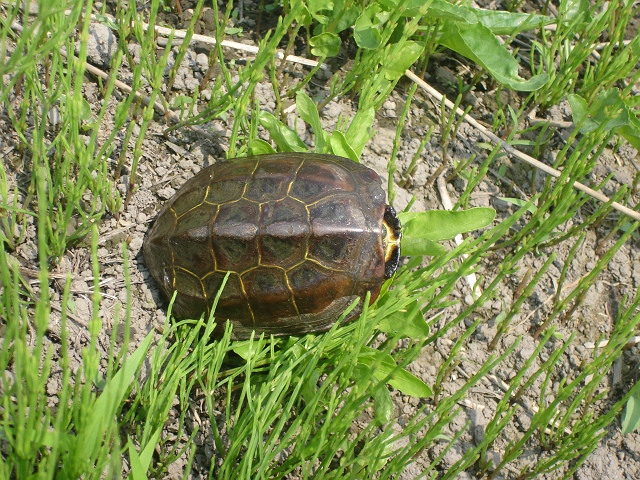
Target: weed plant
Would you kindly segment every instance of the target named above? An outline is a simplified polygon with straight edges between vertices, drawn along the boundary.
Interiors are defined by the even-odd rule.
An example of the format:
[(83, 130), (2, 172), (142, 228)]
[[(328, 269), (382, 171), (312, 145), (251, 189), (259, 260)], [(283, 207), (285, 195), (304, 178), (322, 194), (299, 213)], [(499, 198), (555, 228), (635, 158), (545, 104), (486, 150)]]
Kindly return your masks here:
[[(640, 124), (632, 91), (639, 77), (640, 39), (623, 42), (628, 23), (636, 11), (632, 1), (597, 2), (595, 6), (561, 0), (557, 16), (517, 13), (521, 2), (508, 2), (510, 12), (491, 12), (437, 0), (335, 1), (329, 10), (324, 2), (289, 0), (272, 5), (261, 1), (262, 15), (277, 15), (277, 25), (263, 34), (256, 56), (244, 64), (226, 62), (222, 43), (235, 7), (231, 0), (221, 12), (217, 2), (194, 1), (193, 16), (182, 45), (158, 51), (153, 27), (172, 2), (115, 2), (114, 17), (107, 16), (108, 1), (49, 0), (31, 14), (17, 1), (0, 2), (0, 118), (2, 125), (0, 187), (0, 478), (161, 478), (174, 462), (186, 459), (185, 479), (197, 454), (208, 453), (208, 478), (396, 478), (411, 465), (425, 477), (456, 478), (463, 470), (495, 478), (517, 468), (518, 479), (554, 473), (570, 478), (596, 447), (627, 404), (636, 405), (640, 387), (634, 385), (620, 394), (602, 387), (640, 320), (638, 294), (623, 300), (606, 341), (568, 377), (559, 370), (575, 337), (563, 338), (556, 327), (574, 313), (611, 259), (634, 236), (637, 226), (622, 215), (610, 228), (607, 244), (594, 254), (592, 270), (574, 285), (566, 287), (566, 275), (586, 237), (611, 213), (611, 202), (597, 205), (591, 215), (574, 220), (590, 198), (573, 188), (573, 182), (589, 179), (604, 150), (625, 141), (639, 147)], [(127, 245), (121, 248), (126, 302), (116, 313), (108, 357), (100, 358), (97, 337), (106, 327), (100, 315), (99, 225), (106, 215), (120, 216), (138, 187), (138, 171), (150, 125), (165, 120), (153, 110), (157, 106), (191, 105), (178, 126), (166, 122), (167, 132), (226, 118), (230, 125), (228, 157), (279, 151), (305, 151), (309, 148), (284, 121), (285, 106), (294, 103), (300, 118), (312, 128), (315, 150), (358, 160), (371, 136), (376, 114), (408, 68), (425, 71), (434, 53), (454, 51), (476, 67), (474, 81), (528, 93), (518, 110), (499, 106), (497, 128), (508, 127), (507, 142), (516, 145), (527, 132), (536, 150), (547, 144), (553, 127), (525, 130), (521, 120), (533, 107), (543, 111), (568, 99), (576, 123), (552, 165), (563, 172), (559, 179), (546, 178), (540, 191), (500, 222), (429, 258), (413, 257), (355, 322), (320, 335), (231, 342), (229, 330), (221, 340), (209, 341), (216, 317), (166, 323), (161, 334), (151, 332), (138, 344), (130, 344), (131, 287)], [(494, 372), (512, 358), (524, 339), (503, 342), (556, 258), (550, 247), (570, 245), (548, 315), (538, 324), (530, 355), (522, 360), (516, 375), (500, 384), (503, 389), (480, 438), (443, 469), (444, 458), (457, 447), (470, 425), (455, 426), (474, 387), (496, 378)], [(93, 269), (92, 306), (80, 366), (70, 365), (71, 276), (56, 286), (51, 280), (54, 268), (68, 251), (88, 251)], [(210, 70), (200, 87), (210, 86), (211, 97), (203, 106), (197, 92), (190, 99), (172, 97), (171, 87), (201, 11), (206, 7), (214, 9), (216, 46), (209, 55)], [(86, 72), (87, 40), (92, 21), (112, 27), (118, 45), (108, 67), (109, 79), (99, 82), (100, 104), (90, 105), (83, 93), (83, 84), (96, 80)], [(487, 356), (454, 391), (447, 387), (461, 365), (469, 366), (464, 349), (481, 324), (483, 305), (498, 298), (503, 306)], [(487, 146), (476, 161), (454, 167), (467, 184), (456, 209), (467, 207), (472, 194), (502, 157), (499, 149)], [(346, 76), (336, 71), (325, 99), (311, 99), (304, 90), (323, 63), (347, 47), (355, 49)], [(294, 83), (283, 74), (283, 62), (274, 58), (278, 47), (290, 54), (296, 38), (304, 38), (320, 64)], [(358, 106), (353, 118), (341, 120), (334, 132), (323, 131), (319, 108), (349, 94)], [(453, 336), (430, 385), (412, 373), (411, 364)], [(437, 133), (446, 149), (461, 122), (443, 106), (420, 149)], [(452, 293), (469, 274), (480, 274), (481, 293), (465, 305), (457, 305)], [(523, 259), (542, 256), (541, 266), (524, 277), (512, 300), (502, 297)], [(263, 111), (255, 88), (269, 81), (277, 95), (274, 113)], [(410, 88), (396, 135), (395, 155), (417, 91)], [(408, 397), (417, 399), (415, 411), (399, 424), (397, 406)], [(538, 462), (523, 466), (518, 460), (528, 448), (540, 449)], [(530, 58), (511, 48), (519, 36), (530, 39)], [(117, 91), (115, 79), (126, 70), (133, 93)], [(624, 428), (637, 428), (638, 411), (627, 409)], [(396, 168), (392, 157), (388, 166), (390, 200)], [(30, 255), (29, 269), (18, 261), (17, 248)], [(512, 428), (519, 415), (527, 415), (529, 424)], [(54, 374), (61, 379), (59, 391), (49, 391)], [(258, 138), (259, 126), (269, 133), (271, 143)], [(611, 200), (626, 201), (630, 192), (620, 191)], [(419, 159), (418, 153), (403, 178), (407, 180)], [(58, 308), (59, 326), (53, 329), (54, 308)], [(24, 244), (35, 228), (35, 243)], [(125, 166), (129, 177), (119, 180)]]

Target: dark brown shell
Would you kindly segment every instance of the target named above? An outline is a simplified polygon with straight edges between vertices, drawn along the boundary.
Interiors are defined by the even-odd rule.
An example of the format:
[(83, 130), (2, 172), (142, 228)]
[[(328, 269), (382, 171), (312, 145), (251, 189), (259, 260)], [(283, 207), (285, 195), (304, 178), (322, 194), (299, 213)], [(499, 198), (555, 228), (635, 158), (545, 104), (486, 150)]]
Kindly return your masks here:
[[(165, 204), (144, 243), (144, 257), (148, 268), (168, 300), (178, 291), (172, 313), (178, 318), (198, 318), (209, 311), (226, 273), (231, 272), (215, 312), (218, 322), (217, 335), (224, 330), (224, 320), (229, 319), (233, 325), (233, 339), (249, 338), (253, 332), (280, 335), (295, 335), (328, 330), (353, 300), (370, 292), (372, 302), (376, 297), (385, 278), (385, 211), (389, 214), (379, 176), (372, 170), (348, 159), (329, 155), (286, 153), (238, 159), (209, 166), (191, 179)], [(398, 252), (396, 248), (392, 267), (386, 276), (390, 276), (397, 266)], [(362, 309), (356, 308), (348, 319), (355, 317)]]

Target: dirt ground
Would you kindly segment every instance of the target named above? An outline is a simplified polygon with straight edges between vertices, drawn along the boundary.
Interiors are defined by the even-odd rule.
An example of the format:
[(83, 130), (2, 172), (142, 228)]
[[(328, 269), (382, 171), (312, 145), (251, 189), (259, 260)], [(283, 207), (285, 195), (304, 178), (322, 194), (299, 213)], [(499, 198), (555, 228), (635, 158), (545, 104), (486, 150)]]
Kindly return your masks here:
[[(230, 123), (220, 119), (203, 127), (216, 134), (218, 144), (202, 138), (185, 127), (165, 136), (166, 122), (157, 116), (143, 142), (143, 161), (139, 166), (138, 185), (127, 208), (118, 219), (108, 215), (100, 226), (99, 257), (104, 297), (99, 314), (106, 326), (97, 344), (106, 359), (116, 306), (126, 303), (121, 241), (128, 243), (132, 284), (132, 351), (148, 332), (165, 323), (165, 305), (145, 266), (141, 248), (144, 236), (163, 202), (169, 199), (182, 184), (205, 166), (222, 159), (228, 147)], [(564, 357), (563, 371), (574, 372), (594, 353), (589, 344), (610, 333), (622, 296), (634, 296), (640, 279), (639, 244), (633, 239), (617, 253), (580, 308), (565, 322), (557, 325), (564, 338), (575, 332), (577, 338)], [(402, 210), (415, 195), (414, 211), (442, 208), (441, 199), (434, 187), (424, 188), (427, 179), (439, 166), (443, 157), (437, 128), (412, 175), (402, 178), (431, 122), (437, 124), (438, 108), (428, 96), (420, 94), (415, 99), (401, 139), (397, 160), (395, 208)], [(534, 349), (533, 332), (549, 308), (548, 299), (555, 294), (555, 284), (571, 245), (561, 244), (555, 251), (558, 257), (496, 351), (504, 351), (519, 335), (524, 337), (510, 363), (503, 363), (495, 374), (501, 380), (513, 378)], [(599, 446), (574, 476), (579, 479), (640, 479), (640, 434), (621, 435), (619, 422), (614, 422)], [(72, 291), (76, 309), (70, 327), (72, 367), (81, 363), (81, 349), (88, 344), (88, 320), (91, 316), (90, 282), (92, 275), (89, 249), (79, 246), (68, 251), (54, 272), (60, 274), (73, 273)], [(502, 390), (488, 379), (470, 392), (469, 403), (450, 431), (472, 422), (457, 447), (448, 452), (441, 466), (445, 471), (482, 437), (483, 429), (492, 415)], [(402, 82), (377, 115), (375, 134), (362, 153), (362, 162), (385, 178), (396, 132), (396, 121), (405, 104), (407, 81)], [(454, 391), (489, 357), (488, 344), (496, 332), (495, 321), (503, 306), (498, 299), (475, 313), (484, 320), (468, 343), (459, 375), (445, 385), (446, 390)], [(614, 153), (606, 151), (592, 175), (595, 182), (615, 172), (603, 193), (610, 194), (631, 183), (637, 173), (631, 161), (638, 159), (638, 152), (628, 146)], [(508, 184), (496, 175), (498, 164), (472, 195), (472, 206), (492, 206), (498, 213), (498, 221), (512, 214), (516, 207), (497, 198), (518, 195)], [(208, 68), (207, 48), (196, 44), (182, 62), (173, 88), (177, 94), (193, 92)], [(436, 368), (448, 354), (452, 341), (463, 332), (464, 324), (427, 349), (409, 368), (429, 385), (434, 383)], [(619, 366), (620, 375), (611, 375), (603, 388), (611, 389), (602, 409), (615, 402), (634, 377), (640, 358), (637, 346), (626, 351)], [(608, 232), (605, 224), (598, 230), (589, 231), (586, 243), (569, 269), (567, 284), (593, 269), (595, 249)], [(464, 160), (481, 150), (477, 144), (483, 141), (478, 132), (464, 125), (448, 150), (453, 160)], [(444, 58), (434, 59), (425, 79), (442, 92), (447, 92), (447, 75), (458, 75), (459, 62)], [(320, 115), (325, 129), (331, 131), (341, 117), (352, 118), (357, 105), (345, 98), (329, 102)], [(538, 256), (525, 257), (503, 292), (504, 297), (510, 299), (528, 268), (539, 269), (550, 252)], [(491, 124), (494, 91), (478, 92), (466, 100), (475, 104), (472, 115)], [(97, 43), (89, 50), (90, 62), (102, 67), (108, 57), (109, 30), (99, 26), (94, 30)], [(531, 168), (505, 159), (506, 176), (518, 185), (521, 193), (530, 192)], [(36, 267), (36, 229), (14, 253), (23, 265)], [(244, 0), (245, 18), (237, 24), (246, 30), (239, 42), (255, 44), (251, 31), (257, 22), (250, 12), (257, 10), (259, 2)], [(418, 410), (418, 400), (395, 393), (399, 427)], [(414, 479), (440, 452), (426, 450), (401, 478)], [(101, 107), (102, 98), (94, 80), (87, 77), (83, 91), (95, 114)], [(259, 84), (256, 93), (264, 110), (273, 112), (276, 100), (269, 82)], [(166, 13), (162, 21), (178, 30), (189, 24), (188, 1), (182, 0), (184, 14)], [(522, 466), (535, 463), (544, 452), (528, 451), (510, 468), (514, 475)], [(454, 295), (462, 308), (472, 302), (470, 287), (461, 281)], [(203, 453), (196, 456), (192, 478), (201, 478), (212, 458)], [(313, 96), (328, 93), (327, 76), (321, 72), (308, 91)], [(555, 120), (571, 121), (569, 106), (562, 104), (546, 113)], [(306, 142), (313, 138), (293, 112), (287, 119)], [(446, 186), (454, 203), (464, 189), (465, 181), (456, 178)], [(541, 384), (534, 384), (524, 402), (535, 406)], [(495, 263), (488, 260), (481, 273), (488, 283), (495, 272)], [(49, 389), (53, 406), (60, 376), (51, 378)], [(52, 340), (60, 330), (59, 315), (51, 316)], [(300, 65), (288, 64), (285, 71), (293, 76), (305, 70)], [(117, 189), (125, 196), (128, 174), (119, 179)], [(526, 430), (529, 418), (522, 414), (516, 421)], [(453, 317), (460, 311), (453, 306), (442, 321)], [(205, 21), (197, 33), (212, 34)], [(497, 449), (489, 454), (498, 463), (502, 453)], [(170, 468), (177, 475), (182, 472), (180, 461)], [(539, 190), (545, 178), (539, 173), (535, 179)], [(59, 307), (62, 285), (52, 302)], [(107, 138), (111, 126), (106, 123), (101, 141)], [(242, 59), (245, 53), (228, 51), (230, 56)], [(112, 97), (109, 111), (114, 114), (117, 100)], [(204, 103), (210, 93), (206, 89), (199, 93)], [(337, 62), (329, 62), (330, 68), (341, 68)], [(472, 471), (459, 478), (473, 478)], [(561, 470), (548, 478), (561, 477)], [(559, 135), (555, 146), (562, 145)], [(119, 144), (114, 155), (124, 146)]]

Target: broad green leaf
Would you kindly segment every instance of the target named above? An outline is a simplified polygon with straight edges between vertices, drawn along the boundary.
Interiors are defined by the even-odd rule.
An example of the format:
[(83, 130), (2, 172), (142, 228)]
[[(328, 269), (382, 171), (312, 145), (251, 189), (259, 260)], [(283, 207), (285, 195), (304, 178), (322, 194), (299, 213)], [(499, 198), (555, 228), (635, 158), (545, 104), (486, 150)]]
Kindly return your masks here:
[[(76, 112), (76, 114), (81, 121), (85, 121), (91, 118), (92, 113), (91, 106), (87, 100), (81, 97), (79, 108), (79, 116)], [(61, 95), (59, 100), (61, 105), (63, 105), (67, 108), (71, 108), (72, 105), (77, 106), (76, 102), (74, 97), (68, 97), (65, 95)]]
[(361, 109), (357, 112), (350, 124), (345, 135), (346, 140), (355, 153), (358, 159), (360, 156), (364, 147), (371, 137), (371, 128), (375, 119), (375, 111), (373, 107), (368, 107), (370, 108)]
[(406, 41), (406, 37), (404, 38), (405, 30), (407, 22), (407, 17), (400, 17), (397, 21), (396, 25), (394, 29), (389, 38), (387, 45), (396, 44), (402, 41)]
[(564, 0), (560, 2), (559, 11), (560, 17), (564, 19), (565, 21), (570, 22), (581, 19), (585, 21), (592, 15), (591, 7), (588, 0)]
[(309, 42), (311, 46), (311, 53), (316, 56), (325, 57), (331, 57), (336, 56), (339, 52), (341, 44), (341, 38), (335, 33), (326, 32), (315, 36), (310, 39)]
[(82, 121), (90, 119), (92, 114), (91, 107), (88, 101), (83, 98), (82, 100), (82, 104), (80, 118)]
[(311, 402), (314, 397), (317, 393), (318, 389), (318, 383), (320, 374), (317, 370), (313, 370), (309, 376), (306, 380), (302, 385), (300, 390), (300, 394), (306, 402)]
[(629, 124), (624, 126), (619, 129), (618, 133), (624, 137), (635, 149), (640, 151), (640, 121), (636, 115), (631, 112), (629, 119)]
[(470, 24), (476, 24), (477, 20), (474, 15), (472, 9), (464, 5), (454, 4), (446, 0), (433, 0), (430, 2), (426, 0), (409, 0), (403, 3), (399, 0), (378, 0), (378, 3), (384, 7), (386, 11), (394, 11), (398, 9), (402, 3), (403, 8), (402, 17), (413, 17), (426, 14), (431, 19), (437, 19), (447, 21), (460, 22)]
[(328, 139), (328, 135), (323, 129), (318, 111), (317, 106), (309, 96), (302, 91), (299, 91), (296, 96), (296, 104), (297, 110), (301, 118), (312, 127), (315, 137), (315, 151), (318, 153), (326, 153)]
[(362, 12), (355, 22), (354, 37), (358, 46), (367, 49), (377, 49), (380, 45), (382, 40), (382, 36), (380, 32), (381, 26), (388, 17), (388, 12), (383, 11), (377, 3), (372, 3)]
[(615, 129), (632, 123), (631, 117), (636, 117), (626, 105), (618, 90), (614, 88), (600, 93), (596, 98), (591, 106), (588, 106), (586, 100), (575, 94), (568, 95), (568, 100), (571, 106), (573, 120), (576, 125), (580, 125), (580, 132), (587, 133), (593, 131), (601, 127), (607, 130)]
[(174, 98), (171, 103), (171, 108), (174, 109), (183, 109), (187, 108), (193, 104), (193, 98), (189, 96), (181, 95), (179, 95)]
[[(387, 466), (396, 451), (397, 445), (396, 436), (397, 434), (393, 427), (392, 428), (380, 429), (376, 434), (375, 440), (379, 445), (383, 445), (382, 449), (377, 451), (375, 455), (357, 455), (355, 459), (356, 465), (367, 468), (364, 471), (375, 473), (378, 472)], [(369, 475), (368, 478), (401, 478), (396, 477), (380, 475)], [(359, 478), (356, 476), (351, 476), (351, 478)]]
[(433, 241), (438, 241), (451, 239), (460, 234), (484, 228), (495, 219), (495, 210), (487, 207), (478, 207), (462, 211), (433, 210), (424, 212), (400, 212), (398, 215), (402, 223), (403, 237), (414, 238), (424, 238)]
[(377, 328), (382, 332), (399, 335), (414, 339), (420, 339), (425, 338), (430, 334), (430, 330), (424, 318), (424, 315), (420, 308), (418, 301), (413, 301), (406, 310), (396, 312), (389, 316), (385, 317), (382, 321), (378, 323)]
[[(472, 25), (478, 23), (472, 9), (464, 5), (450, 3), (448, 0), (434, 0), (429, 6), (427, 14), (431, 18), (435, 18), (449, 22), (455, 22)], [(416, 11), (411, 13), (417, 14), (419, 12)]]
[(354, 160), (354, 161), (359, 162), (359, 157), (351, 147), (347, 141), (345, 136), (341, 131), (335, 130), (331, 133), (330, 142), (331, 150), (333, 154)]
[(113, 21), (112, 17), (96, 14), (91, 16), (93, 17), (91, 18), (95, 18), (95, 21), (110, 28), (112, 30), (116, 31), (120, 30), (120, 25)]
[[(428, 8), (427, 5), (428, 4), (434, 3), (427, 0), (409, 0), (403, 3), (402, 0), (378, 0), (377, 4), (378, 3), (383, 6), (385, 10), (390, 11), (394, 11), (400, 8), (401, 2), (403, 8), (402, 17), (414, 17), (420, 14), (422, 8)], [(427, 12), (424, 9), (423, 12)]]
[(509, 51), (501, 44), (489, 28), (479, 23), (474, 25), (466, 25), (459, 23), (447, 22), (443, 29), (443, 34), (440, 40), (444, 46), (474, 61), (483, 67), (499, 82), (519, 91), (532, 91), (537, 90), (543, 86), (549, 78), (547, 74), (536, 75), (527, 80), (521, 78), (518, 74), (519, 63), (511, 56)]
[(546, 25), (554, 23), (555, 20), (547, 16), (537, 14), (515, 13), (504, 11), (477, 9), (472, 10), (478, 20), (484, 25), (490, 29), (493, 34), (498, 35), (511, 35), (515, 33), (533, 29)]
[(324, 25), (330, 22), (330, 18), (328, 15), (334, 10), (334, 2), (330, 0), (306, 0), (305, 4), (312, 17), (319, 23)]
[(267, 142), (261, 139), (257, 138), (249, 142), (249, 155), (255, 155), (268, 154), (275, 153), (275, 151), (271, 145)]
[(432, 389), (420, 379), (411, 373), (403, 369), (400, 369), (388, 383), (394, 388), (407, 395), (417, 398), (427, 398), (433, 395)]
[(437, 256), (446, 252), (445, 247), (435, 242), (425, 238), (415, 237), (408, 237), (404, 234), (401, 240), (401, 254), (404, 256)]
[(376, 389), (373, 394), (374, 406), (374, 419), (378, 425), (384, 425), (390, 422), (393, 417), (395, 407), (389, 391), (384, 385)]
[(387, 381), (391, 386), (405, 394), (418, 398), (425, 398), (433, 395), (432, 389), (421, 380), (409, 372), (400, 368), (389, 354), (371, 348), (365, 347), (358, 359), (359, 362), (370, 367), (374, 366), (373, 375), (379, 380), (385, 380), (389, 375), (393, 376)]
[(361, 9), (358, 6), (354, 5), (347, 9), (343, 9), (339, 14), (339, 17), (335, 24), (335, 28), (333, 29), (333, 33), (339, 33), (353, 26), (360, 13)]
[(640, 392), (630, 396), (628, 402), (622, 415), (622, 434), (628, 434), (640, 429)]
[(227, 27), (224, 29), (224, 33), (228, 35), (238, 35), (242, 33), (243, 32), (243, 28), (241, 27)]
[[(310, 11), (312, 2), (313, 3), (326, 3), (321, 0), (316, 0), (316, 2), (312, 0), (291, 0), (291, 9), (299, 9), (300, 11), (299, 16), (295, 19), (301, 24), (307, 26), (311, 24), (313, 20), (313, 17)], [(268, 6), (264, 8), (267, 10)], [(315, 20), (320, 21), (319, 18)]]
[(307, 146), (302, 141), (298, 136), (296, 132), (278, 120), (271, 113), (264, 111), (260, 111), (258, 114), (258, 118), (260, 123), (269, 133), (271, 137), (277, 145), (279, 150), (285, 152), (290, 152), (294, 151), (299, 152), (304, 152), (308, 150)]
[(585, 99), (580, 96), (576, 94), (572, 94), (567, 97), (571, 108), (572, 117), (575, 124), (580, 124), (583, 120), (585, 121), (588, 114), (588, 105)]
[(234, 342), (232, 350), (243, 359), (247, 361), (255, 356), (259, 351), (259, 346), (257, 342), (249, 340), (243, 340), (245, 341)]
[(373, 384), (375, 384), (375, 377), (373, 371), (370, 367), (370, 363), (358, 361), (355, 366), (351, 373), (350, 379), (354, 382), (354, 385), (358, 392), (361, 393), (366, 391), (368, 392)]
[(357, 5), (352, 5), (346, 9), (342, 4), (338, 8), (332, 7), (333, 2), (324, 2), (321, 0), (316, 2), (321, 6), (321, 9), (315, 11), (313, 16), (317, 17), (318, 23), (313, 31), (313, 35), (319, 35), (326, 32), (337, 34), (353, 26), (363, 9)]
[(408, 69), (415, 63), (422, 53), (424, 49), (424, 45), (420, 43), (411, 41), (407, 41), (400, 47), (394, 45), (387, 47), (388, 54), (383, 62), (385, 78), (388, 80), (395, 80), (403, 76), (406, 70)]

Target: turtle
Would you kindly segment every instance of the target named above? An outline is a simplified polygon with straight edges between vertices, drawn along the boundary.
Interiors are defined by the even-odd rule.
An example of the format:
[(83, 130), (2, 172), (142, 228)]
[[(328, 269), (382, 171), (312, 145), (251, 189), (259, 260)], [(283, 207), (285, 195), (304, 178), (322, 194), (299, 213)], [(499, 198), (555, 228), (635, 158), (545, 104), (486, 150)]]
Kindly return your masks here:
[[(212, 164), (188, 180), (162, 208), (144, 240), (143, 251), (146, 266), (167, 300), (176, 295), (171, 312), (176, 319), (196, 318), (210, 314), (225, 277), (226, 282), (213, 313), (218, 321), (213, 335), (219, 337), (224, 331), (224, 319), (232, 323), (232, 339), (241, 340), (262, 334), (280, 336), (323, 332), (331, 328), (351, 303), (369, 292), (371, 304), (378, 296), (383, 282), (395, 273), (400, 263), (401, 225), (394, 209), (387, 204), (380, 177), (371, 169), (349, 159), (327, 154), (299, 153), (278, 153), (246, 157)], [(363, 306), (361, 301), (342, 321), (347, 322), (360, 315)]]

